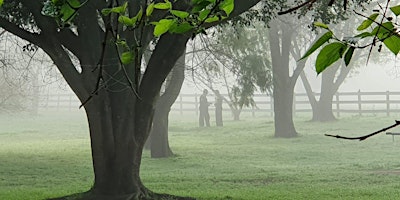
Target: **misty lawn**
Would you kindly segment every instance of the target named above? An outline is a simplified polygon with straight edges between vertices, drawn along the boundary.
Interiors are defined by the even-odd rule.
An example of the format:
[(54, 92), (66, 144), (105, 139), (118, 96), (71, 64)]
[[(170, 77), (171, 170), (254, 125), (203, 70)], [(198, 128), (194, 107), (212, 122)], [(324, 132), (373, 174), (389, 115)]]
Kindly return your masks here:
[[(265, 199), (372, 199), (400, 199), (400, 136), (393, 142), (391, 136), (381, 134), (362, 142), (340, 140), (323, 136), (325, 134), (353, 136), (366, 134), (392, 124), (399, 116), (343, 116), (337, 122), (323, 123), (308, 122), (309, 116), (300, 116), (295, 119), (295, 124), (300, 136), (292, 139), (277, 139), (273, 137), (274, 131), (272, 118), (265, 116), (251, 117), (244, 114), (241, 121), (229, 121), (229, 115), (225, 117), (224, 127), (197, 128), (197, 116), (173, 115), (170, 120), (170, 144), (176, 156), (168, 159), (151, 159), (149, 153), (145, 150), (141, 172), (143, 181), (148, 187), (156, 192), (187, 196), (208, 200), (223, 199), (246, 199), (250, 200)], [(12, 200), (42, 199), (86, 191), (91, 187), (93, 180), (89, 135), (84, 113), (80, 112), (70, 113), (42, 113), (35, 117), (24, 115), (0, 115), (0, 199)]]

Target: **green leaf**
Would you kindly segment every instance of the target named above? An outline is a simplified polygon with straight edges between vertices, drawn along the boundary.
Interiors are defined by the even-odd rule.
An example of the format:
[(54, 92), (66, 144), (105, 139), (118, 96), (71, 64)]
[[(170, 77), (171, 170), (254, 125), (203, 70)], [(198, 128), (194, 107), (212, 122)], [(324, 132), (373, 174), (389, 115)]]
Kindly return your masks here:
[(219, 9), (224, 11), (228, 17), (233, 10), (234, 8), (234, 0), (224, 0), (224, 1), (220, 3), (219, 8)]
[(120, 47), (121, 47), (126, 50), (129, 50), (129, 47), (126, 41), (127, 40), (118, 39), (116, 42), (116, 44)]
[(341, 58), (343, 54), (347, 47), (345, 44), (339, 42), (335, 42), (327, 45), (323, 48), (322, 49), (319, 53), (316, 60), (316, 70), (318, 74), (325, 70), (328, 67), (335, 62), (340, 58)]
[(362, 39), (363, 38), (369, 37), (374, 35), (370, 34), (372, 33), (366, 32), (362, 32), (364, 33), (361, 33), (353, 37), (358, 37)]
[(108, 15), (111, 13), (115, 13), (124, 14), (126, 11), (128, 4), (127, 0), (122, 6), (115, 7), (111, 8), (106, 8), (101, 10), (102, 14), (107, 16)]
[(355, 48), (356, 47), (351, 46), (347, 51), (344, 57), (345, 65), (348, 66), (350, 62), (354, 52)]
[(371, 35), (375, 36), (376, 34), (379, 39), (383, 39), (385, 38), (394, 31), (394, 26), (392, 22), (386, 22), (382, 24), (379, 26), (375, 27), (371, 33)]
[(104, 16), (108, 16), (111, 12), (111, 8), (104, 8), (106, 9), (102, 9), (101, 12)]
[(392, 52), (396, 55), (399, 53), (400, 49), (400, 39), (397, 35), (393, 35), (387, 38), (383, 41), (386, 47)]
[(164, 10), (171, 9), (172, 7), (171, 1), (170, 3), (168, 0), (166, 0), (165, 3), (158, 3), (154, 5), (154, 8)]
[(305, 58), (312, 54), (315, 51), (321, 46), (332, 38), (333, 34), (333, 32), (331, 31), (329, 31), (327, 32), (320, 37), (311, 47), (300, 60)]
[(193, 27), (189, 22), (185, 22), (181, 24), (174, 23), (171, 27), (170, 26), (169, 32), (174, 33), (179, 33), (177, 34), (186, 33), (194, 29), (194, 25)]
[(143, 15), (143, 9), (141, 8), (138, 12), (135, 17), (132, 18), (135, 18), (136, 21), (135, 24), (136, 22), (141, 20)]
[(0, 0), (0, 6), (2, 6), (3, 2), (3, 0)]
[(360, 31), (365, 29), (369, 27), (377, 17), (378, 17), (379, 13), (374, 13), (372, 14), (358, 26), (357, 30)]
[(219, 21), (220, 18), (217, 16), (212, 16), (214, 17), (210, 17), (205, 20), (205, 22), (210, 23), (214, 22)]
[(153, 13), (155, 4), (153, 3), (151, 3), (151, 5), (150, 3), (146, 9), (146, 15), (147, 17), (151, 15)]
[(72, 20), (77, 13), (76, 10), (77, 9), (81, 6), (80, 2), (77, 0), (67, 0), (68, 2), (69, 3), (64, 3), (61, 7), (60, 11), (61, 15), (61, 18), (62, 22), (68, 22)]
[(153, 31), (154, 36), (158, 37), (167, 32), (171, 26), (175, 23), (175, 21), (171, 19), (162, 19), (158, 22), (151, 23), (155, 25), (154, 32)]
[(208, 9), (206, 9), (199, 12), (199, 18), (198, 16), (199, 20), (199, 21), (203, 21), (207, 18), (208, 14), (212, 11)]
[(192, 13), (197, 13), (207, 8), (208, 5), (210, 5), (210, 3), (206, 1), (202, 0), (203, 1), (198, 1), (196, 4), (195, 2), (192, 10)]
[(315, 26), (329, 30), (329, 29), (328, 25), (325, 24), (321, 22), (314, 22), (314, 26)]
[(126, 51), (128, 52), (123, 52), (121, 55), (121, 61), (123, 65), (128, 64), (134, 61), (134, 52), (130, 51)]
[(73, 15), (76, 15), (76, 13), (74, 9), (72, 8), (67, 4), (63, 4), (61, 7), (60, 12), (62, 15), (61, 20), (64, 22), (70, 21), (73, 17)]
[(170, 10), (171, 14), (173, 14), (173, 15), (178, 17), (182, 19), (184, 19), (188, 17), (189, 15), (189, 13), (184, 11), (174, 10)]
[(136, 16), (135, 16), (131, 18), (128, 17), (123, 15), (119, 16), (118, 21), (124, 25), (127, 26), (136, 26), (137, 22), (141, 20), (143, 12), (143, 11), (144, 10), (140, 9)]
[(121, 15), (120, 17), (119, 15), (118, 21), (124, 25), (127, 26), (135, 26), (137, 18), (133, 17), (135, 18), (130, 18), (123, 15)]
[(397, 16), (400, 15), (400, 5), (396, 5), (398, 6), (390, 7), (390, 9), (393, 13), (394, 14)]

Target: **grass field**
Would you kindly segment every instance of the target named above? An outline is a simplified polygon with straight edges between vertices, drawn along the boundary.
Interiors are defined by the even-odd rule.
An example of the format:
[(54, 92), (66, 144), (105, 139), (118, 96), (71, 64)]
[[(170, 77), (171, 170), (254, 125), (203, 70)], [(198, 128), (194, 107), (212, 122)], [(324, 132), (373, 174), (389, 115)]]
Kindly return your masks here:
[[(394, 123), (395, 117), (382, 117), (374, 116), (358, 117), (347, 116), (334, 123), (318, 123), (308, 122), (308, 117), (298, 117), (295, 122), (300, 135), (293, 139), (273, 139), (273, 120), (269, 117), (246, 118), (238, 122), (226, 120), (223, 127), (198, 128), (195, 119), (189, 120), (187, 116), (176, 116), (171, 119), (170, 134), (170, 144), (177, 157), (166, 159), (150, 159), (147, 150), (144, 155), (141, 177), (146, 186), (157, 192), (194, 197), (207, 200), (222, 199), (248, 200), (267, 199), (319, 199), (361, 199), (400, 199), (400, 136), (393, 142), (391, 136), (379, 135), (362, 142), (340, 140), (323, 136), (323, 134), (361, 135), (375, 131)], [(0, 115), (0, 200), (31, 200), (60, 196), (89, 190), (93, 180), (88, 133), (85, 117), (82, 113), (43, 113), (36, 117), (9, 115)]]

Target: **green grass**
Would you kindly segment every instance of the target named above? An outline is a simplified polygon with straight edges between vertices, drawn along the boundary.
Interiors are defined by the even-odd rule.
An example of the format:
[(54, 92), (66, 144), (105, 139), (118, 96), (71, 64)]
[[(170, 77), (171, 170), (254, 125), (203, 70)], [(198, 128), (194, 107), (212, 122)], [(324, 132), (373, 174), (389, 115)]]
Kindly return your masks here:
[[(169, 159), (150, 159), (147, 150), (144, 154), (141, 176), (145, 185), (156, 192), (195, 197), (199, 199), (246, 199), (250, 200), (265, 199), (361, 199), (400, 199), (400, 137), (393, 143), (391, 136), (381, 134), (362, 142), (340, 140), (323, 136), (323, 134), (360, 135), (369, 133), (394, 123), (395, 117), (369, 116), (365, 117), (343, 116), (339, 121), (330, 123), (318, 123), (308, 122), (306, 116), (296, 118), (296, 126), (300, 136), (293, 139), (277, 139), (273, 137), (273, 120), (269, 117), (246, 118), (238, 122), (226, 120), (223, 127), (198, 128), (195, 119), (185, 116), (176, 116), (171, 119), (170, 134), (170, 144), (177, 156)], [(45, 113), (37, 117), (21, 116), (0, 116), (0, 200), (11, 200), (41, 199), (85, 191), (89, 189), (93, 180), (87, 124), (83, 113)]]

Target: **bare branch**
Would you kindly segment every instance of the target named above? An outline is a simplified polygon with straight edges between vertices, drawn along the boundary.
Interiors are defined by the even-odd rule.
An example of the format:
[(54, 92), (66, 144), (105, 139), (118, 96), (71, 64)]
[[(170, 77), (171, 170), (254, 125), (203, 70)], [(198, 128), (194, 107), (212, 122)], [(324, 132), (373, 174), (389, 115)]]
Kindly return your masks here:
[(338, 138), (339, 139), (355, 140), (359, 140), (362, 141), (370, 137), (380, 133), (386, 131), (395, 127), (399, 125), (400, 125), (400, 121), (396, 120), (395, 122), (396, 123), (392, 125), (377, 131), (370, 134), (358, 137), (348, 137), (337, 135), (335, 135), (325, 134), (325, 136)]
[(296, 6), (285, 11), (282, 11), (278, 12), (278, 15), (282, 15), (290, 13), (299, 9), (307, 5), (311, 6), (311, 5), (317, 1), (318, 0), (307, 0), (307, 1), (300, 4)]

